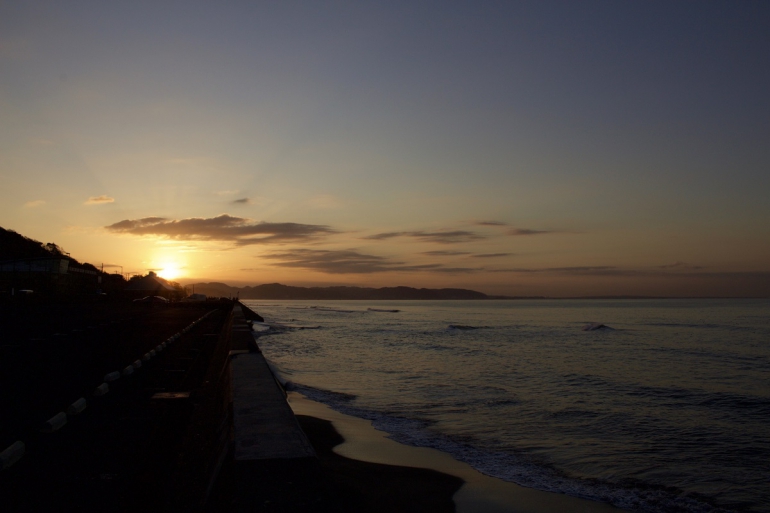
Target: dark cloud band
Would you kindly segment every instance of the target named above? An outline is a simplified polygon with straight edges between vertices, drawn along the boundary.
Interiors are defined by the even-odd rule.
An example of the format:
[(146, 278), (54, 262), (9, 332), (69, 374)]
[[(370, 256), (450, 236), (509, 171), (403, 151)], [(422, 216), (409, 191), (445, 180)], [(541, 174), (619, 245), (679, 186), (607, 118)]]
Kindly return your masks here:
[(473, 232), (462, 230), (456, 230), (454, 231), (440, 231), (436, 232), (416, 231), (389, 232), (381, 233), (365, 237), (363, 239), (372, 240), (385, 240), (397, 237), (410, 237), (425, 242), (430, 242), (442, 244), (448, 244), (468, 242), (484, 239), (487, 237)]
[(255, 223), (251, 220), (223, 214), (212, 218), (192, 218), (176, 220), (159, 217), (150, 217), (133, 220), (124, 220), (105, 227), (109, 231), (140, 236), (157, 236), (183, 240), (206, 240), (231, 241), (238, 245), (264, 244), (312, 240), (338, 232), (325, 225), (314, 225), (294, 223), (273, 223), (263, 222)]
[(546, 230), (524, 229), (513, 229), (508, 232), (509, 235), (516, 236), (526, 236), (541, 235), (545, 234), (554, 233), (554, 232)]
[(493, 258), (504, 257), (513, 255), (513, 253), (490, 253), (486, 254), (480, 254), (470, 255), (474, 258)]
[(467, 255), (471, 253), (465, 251), (443, 250), (436, 250), (434, 251), (429, 251), (421, 253), (421, 254), (429, 256), (454, 256)]
[(468, 268), (449, 268), (436, 264), (409, 265), (403, 262), (392, 261), (385, 257), (360, 253), (354, 250), (329, 250), (293, 249), (291, 250), (271, 253), (263, 257), (276, 261), (275, 266), (317, 271), (330, 274), (367, 274), (389, 272), (429, 272), (452, 273), (466, 273), (478, 271), (480, 269)]

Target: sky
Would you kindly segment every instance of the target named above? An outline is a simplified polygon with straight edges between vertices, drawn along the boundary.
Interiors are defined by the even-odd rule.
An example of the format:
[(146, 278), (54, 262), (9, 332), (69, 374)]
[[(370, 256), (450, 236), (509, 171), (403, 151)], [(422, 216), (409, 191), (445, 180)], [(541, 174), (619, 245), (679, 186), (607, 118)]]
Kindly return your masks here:
[(56, 242), (74, 257), (114, 272), (145, 273), (151, 270), (182, 283), (217, 281), (235, 285), (261, 284), (456, 287), (514, 296), (652, 295), (657, 296), (770, 296), (770, 1), (581, 1), (195, 2), (72, 2), (0, 0), (0, 225), (42, 242)]

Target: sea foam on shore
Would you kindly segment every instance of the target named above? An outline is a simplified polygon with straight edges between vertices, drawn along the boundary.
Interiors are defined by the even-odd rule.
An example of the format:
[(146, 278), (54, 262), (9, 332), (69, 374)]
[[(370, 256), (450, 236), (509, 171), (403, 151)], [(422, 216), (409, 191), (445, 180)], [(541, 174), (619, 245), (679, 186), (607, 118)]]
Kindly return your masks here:
[(370, 421), (340, 413), (319, 402), (313, 401), (297, 392), (289, 392), (288, 399), (296, 415), (305, 415), (331, 421), (334, 427), (346, 441), (334, 448), (335, 453), (351, 459), (404, 467), (426, 468), (458, 477), (466, 482), (453, 498), (459, 513), (545, 513), (563, 511), (593, 513), (610, 513), (620, 511), (604, 503), (577, 499), (564, 495), (534, 490), (483, 475), (468, 465), (453, 458), (448, 454), (435, 449), (405, 445), (388, 438), (388, 433), (374, 429)]

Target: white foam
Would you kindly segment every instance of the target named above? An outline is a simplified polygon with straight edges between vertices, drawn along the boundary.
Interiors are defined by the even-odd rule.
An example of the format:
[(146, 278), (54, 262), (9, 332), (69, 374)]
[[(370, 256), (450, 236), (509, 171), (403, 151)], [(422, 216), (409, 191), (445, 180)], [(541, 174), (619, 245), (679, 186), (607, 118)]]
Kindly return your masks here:
[(625, 488), (595, 481), (586, 481), (568, 478), (548, 468), (525, 461), (514, 454), (481, 450), (466, 443), (460, 443), (429, 429), (430, 424), (416, 419), (394, 416), (355, 406), (348, 395), (295, 384), (293, 388), (310, 399), (327, 405), (340, 413), (371, 421), (373, 427), (387, 433), (388, 438), (403, 444), (417, 447), (434, 449), (449, 454), (454, 458), (469, 465), (484, 475), (536, 490), (568, 495), (572, 497), (607, 503), (620, 508), (649, 512), (679, 511), (690, 513), (711, 513), (723, 511), (693, 498), (658, 489)]

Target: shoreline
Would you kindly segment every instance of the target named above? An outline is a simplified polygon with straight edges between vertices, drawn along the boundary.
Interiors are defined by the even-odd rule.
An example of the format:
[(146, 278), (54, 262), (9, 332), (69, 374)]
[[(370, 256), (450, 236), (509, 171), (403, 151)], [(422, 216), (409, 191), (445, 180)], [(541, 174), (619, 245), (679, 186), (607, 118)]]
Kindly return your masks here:
[(450, 455), (435, 449), (407, 446), (387, 438), (387, 433), (375, 429), (369, 421), (340, 413), (323, 404), (309, 399), (297, 392), (288, 392), (288, 401), (312, 441), (317, 422), (304, 419), (317, 419), (330, 422), (342, 442), (332, 446), (333, 454), (352, 460), (392, 466), (406, 473), (403, 469), (424, 469), (437, 472), (447, 477), (461, 480), (462, 484), (452, 493), (451, 498), (458, 513), (541, 513), (560, 512), (607, 513), (624, 511), (608, 504), (527, 488), (482, 474), (468, 465), (455, 459)]

